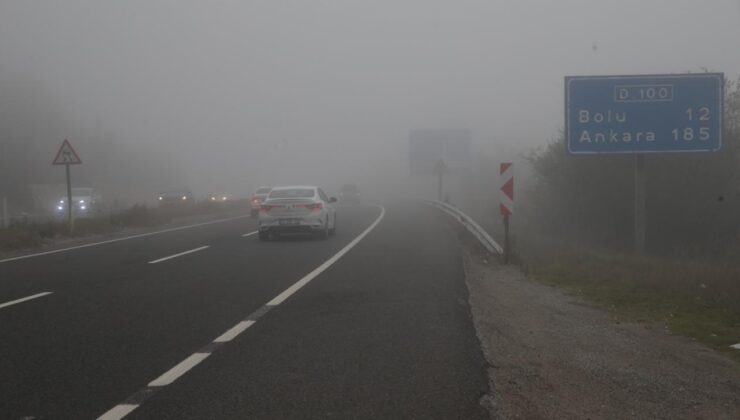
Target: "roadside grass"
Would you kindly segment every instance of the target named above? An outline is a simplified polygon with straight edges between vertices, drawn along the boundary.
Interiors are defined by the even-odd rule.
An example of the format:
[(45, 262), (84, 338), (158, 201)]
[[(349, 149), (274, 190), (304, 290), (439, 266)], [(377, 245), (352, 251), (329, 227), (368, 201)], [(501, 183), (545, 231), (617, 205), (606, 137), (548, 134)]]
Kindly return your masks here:
[(43, 244), (43, 240), (39, 234), (30, 231), (26, 229), (15, 227), (10, 227), (5, 229), (0, 229), (0, 251), (6, 251), (38, 247)]
[(29, 222), (18, 222), (7, 228), (0, 228), (0, 252), (6, 252), (37, 248), (54, 239), (58, 239), (110, 234), (126, 227), (150, 227), (166, 224), (177, 218), (217, 213), (229, 210), (246, 208), (248, 204), (237, 202), (231, 203), (227, 206), (216, 203), (204, 202), (188, 206), (158, 207), (152, 208), (141, 205), (135, 205), (115, 215), (94, 217), (82, 217), (75, 219), (75, 229), (73, 234), (69, 233), (66, 221), (56, 220), (41, 223)]
[(111, 223), (108, 218), (83, 218), (75, 220), (75, 229), (74, 234), (70, 235), (66, 223), (59, 221), (51, 221), (43, 223), (22, 223), (16, 224), (4, 229), (0, 229), (0, 252), (5, 251), (15, 251), (25, 249), (31, 249), (39, 247), (43, 245), (50, 240), (58, 238), (68, 238), (110, 233), (120, 228)]
[(729, 347), (740, 342), (740, 264), (723, 264), (662, 258), (570, 252), (560, 254), (529, 258), (525, 266), (531, 279), (544, 284), (558, 287), (572, 295), (583, 297), (607, 308), (617, 320), (621, 319), (640, 322), (663, 322), (671, 333), (689, 337), (721, 352), (740, 362), (740, 351)]

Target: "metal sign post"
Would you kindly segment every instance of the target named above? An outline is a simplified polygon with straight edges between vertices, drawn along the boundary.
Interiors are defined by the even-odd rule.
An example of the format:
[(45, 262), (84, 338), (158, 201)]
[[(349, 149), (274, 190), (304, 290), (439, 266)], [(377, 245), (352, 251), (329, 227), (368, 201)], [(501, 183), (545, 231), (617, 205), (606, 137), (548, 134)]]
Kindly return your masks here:
[(722, 146), (723, 103), (724, 76), (720, 73), (701, 73), (696, 74), (639, 75), (623, 76), (581, 76), (565, 78), (565, 134), (568, 154), (574, 155), (617, 154), (635, 154), (634, 179), (634, 252), (640, 256), (646, 252), (646, 215), (645, 158), (643, 154), (677, 152), (685, 153), (720, 151)]
[(504, 240), (504, 248), (503, 263), (508, 264), (511, 254), (510, 228), (509, 217), (513, 214), (514, 202), (514, 184), (512, 162), (505, 162), (500, 164), (500, 180), (501, 186), (499, 191), (500, 211), (503, 219), (505, 239)]
[(70, 165), (78, 164), (82, 164), (81, 160), (66, 138), (62, 144), (52, 164), (55, 165), (65, 165), (67, 195), (67, 202), (68, 228), (71, 235), (74, 231), (74, 216), (73, 212), (74, 204), (72, 200), (72, 189), (70, 169)]
[(644, 255), (646, 246), (646, 187), (645, 156), (642, 154), (636, 154), (634, 157), (634, 231), (634, 251), (636, 255)]
[(9, 226), (9, 221), (8, 202), (7, 197), (4, 196), (2, 200), (3, 216), (3, 228), (8, 228)]
[(67, 205), (68, 221), (68, 225), (69, 233), (72, 234), (74, 233), (74, 219), (73, 210), (74, 204), (73, 202), (71, 182), (70, 168), (70, 164), (65, 164), (66, 181), (67, 193)]
[(437, 190), (438, 194), (438, 201), (443, 201), (443, 175), (448, 173), (448, 169), (444, 161), (440, 159), (436, 162), (432, 172), (438, 177), (438, 186)]

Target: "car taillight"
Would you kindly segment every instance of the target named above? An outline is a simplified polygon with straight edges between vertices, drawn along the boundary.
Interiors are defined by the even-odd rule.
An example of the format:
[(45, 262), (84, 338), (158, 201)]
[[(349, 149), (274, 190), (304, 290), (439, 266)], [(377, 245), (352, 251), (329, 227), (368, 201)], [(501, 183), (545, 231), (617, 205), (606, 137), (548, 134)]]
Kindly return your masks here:
[(319, 211), (323, 208), (322, 203), (314, 203), (310, 204), (306, 204), (305, 207), (306, 208), (312, 211)]

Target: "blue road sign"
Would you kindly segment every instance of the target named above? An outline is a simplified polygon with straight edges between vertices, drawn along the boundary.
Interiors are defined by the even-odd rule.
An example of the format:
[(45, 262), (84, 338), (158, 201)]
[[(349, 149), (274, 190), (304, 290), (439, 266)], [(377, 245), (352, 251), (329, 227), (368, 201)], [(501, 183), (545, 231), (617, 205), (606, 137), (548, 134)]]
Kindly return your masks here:
[(568, 154), (641, 153), (670, 152), (701, 152), (720, 151), (722, 144), (722, 131), (724, 78), (722, 73), (704, 73), (700, 74), (668, 75), (600, 76), (578, 76), (565, 78), (565, 130)]

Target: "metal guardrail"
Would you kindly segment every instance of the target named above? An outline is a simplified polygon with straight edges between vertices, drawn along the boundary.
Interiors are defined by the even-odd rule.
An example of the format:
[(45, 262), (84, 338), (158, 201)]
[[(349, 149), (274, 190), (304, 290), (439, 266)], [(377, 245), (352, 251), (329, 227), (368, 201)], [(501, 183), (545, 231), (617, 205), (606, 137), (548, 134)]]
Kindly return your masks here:
[(426, 200), (425, 203), (441, 210), (454, 218), (467, 229), (470, 233), (474, 235), (485, 248), (490, 252), (502, 255), (504, 251), (502, 247), (473, 219), (459, 209), (447, 203), (436, 201)]

